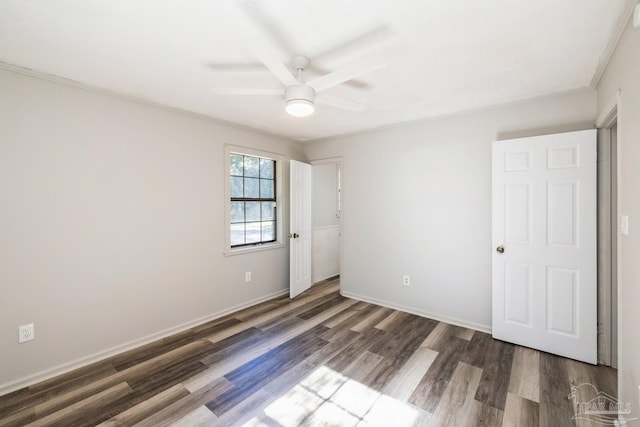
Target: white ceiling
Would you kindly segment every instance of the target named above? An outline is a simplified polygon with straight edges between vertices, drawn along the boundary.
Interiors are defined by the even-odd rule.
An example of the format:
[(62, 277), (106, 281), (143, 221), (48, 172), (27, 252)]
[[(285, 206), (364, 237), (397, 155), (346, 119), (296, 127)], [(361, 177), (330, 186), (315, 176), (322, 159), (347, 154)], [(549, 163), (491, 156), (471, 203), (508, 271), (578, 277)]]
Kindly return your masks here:
[[(0, 61), (93, 86), (302, 141), (361, 131), (390, 124), (438, 116), (589, 86), (625, 7), (625, 0), (280, 0), (276, 1), (220, 0), (3, 0), (0, 4)], [(368, 103), (365, 112), (353, 112), (318, 104), (314, 116), (295, 119), (284, 112), (284, 99), (277, 97), (213, 95), (209, 87), (281, 88), (281, 83), (242, 45), (241, 36), (256, 32), (275, 47), (284, 64), (295, 53), (311, 57), (313, 67), (306, 79), (336, 70), (370, 54), (380, 53), (389, 65), (347, 84), (330, 89), (325, 93)]]

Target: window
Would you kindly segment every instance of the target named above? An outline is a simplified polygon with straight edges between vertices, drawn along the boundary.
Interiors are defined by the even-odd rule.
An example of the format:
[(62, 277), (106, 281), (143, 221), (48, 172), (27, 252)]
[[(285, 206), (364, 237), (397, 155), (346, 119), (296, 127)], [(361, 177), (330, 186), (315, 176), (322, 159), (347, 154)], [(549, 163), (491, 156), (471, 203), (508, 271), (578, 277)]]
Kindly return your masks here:
[(229, 161), (230, 197), (230, 225), (229, 244), (230, 248), (239, 248), (277, 242), (278, 238), (277, 215), (277, 181), (277, 163), (275, 159), (230, 151), (228, 157)]

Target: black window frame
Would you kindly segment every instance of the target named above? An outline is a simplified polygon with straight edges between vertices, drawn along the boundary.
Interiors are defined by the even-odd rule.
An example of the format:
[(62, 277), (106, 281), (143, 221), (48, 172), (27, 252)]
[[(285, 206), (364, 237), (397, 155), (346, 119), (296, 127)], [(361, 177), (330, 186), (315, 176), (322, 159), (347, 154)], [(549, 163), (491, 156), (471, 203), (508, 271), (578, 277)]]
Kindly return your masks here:
[[(273, 220), (262, 221), (262, 206), (260, 210), (260, 221), (246, 221), (246, 209), (245, 212), (245, 217), (243, 222), (233, 222), (230, 215), (229, 227), (230, 237), (229, 245), (232, 250), (240, 248), (252, 247), (277, 243), (278, 241), (278, 221), (277, 198), (277, 174), (278, 160), (272, 158), (235, 151), (230, 151), (228, 156), (229, 168), (229, 173), (227, 177), (231, 183), (232, 177), (243, 177), (243, 183), (245, 178), (257, 178), (245, 175), (244, 159), (248, 157), (258, 159), (259, 165), (261, 160), (265, 160), (273, 162), (273, 178), (262, 178), (258, 173), (258, 194), (261, 195), (261, 180), (269, 180), (273, 181), (273, 197), (269, 198), (261, 197), (234, 197), (230, 195), (229, 209), (231, 210), (234, 202), (268, 202), (273, 203)], [(262, 240), (262, 230), (261, 233), (261, 241), (246, 243), (246, 224), (253, 223), (258, 223), (262, 224), (264, 222), (273, 222), (273, 239), (269, 240)], [(231, 226), (234, 224), (241, 224), (245, 224), (245, 243), (235, 245), (231, 243)], [(234, 155), (243, 157), (243, 174), (238, 176), (232, 173), (231, 160)], [(244, 191), (244, 183), (243, 185), (243, 193)]]

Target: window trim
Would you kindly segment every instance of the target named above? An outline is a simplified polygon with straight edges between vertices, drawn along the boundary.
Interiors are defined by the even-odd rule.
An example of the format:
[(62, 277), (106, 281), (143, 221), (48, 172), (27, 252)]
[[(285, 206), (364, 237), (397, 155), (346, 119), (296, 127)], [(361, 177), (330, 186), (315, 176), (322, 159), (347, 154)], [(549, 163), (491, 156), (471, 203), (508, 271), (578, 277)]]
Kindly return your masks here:
[[(225, 185), (224, 198), (225, 238), (224, 255), (228, 256), (287, 247), (283, 237), (283, 228), (285, 203), (283, 203), (283, 166), (285, 158), (282, 154), (264, 151), (246, 147), (228, 144), (225, 144), (224, 157), (224, 181)], [(275, 160), (275, 188), (276, 210), (276, 241), (272, 242), (241, 246), (231, 248), (230, 237), (231, 211), (230, 157), (232, 153)]]

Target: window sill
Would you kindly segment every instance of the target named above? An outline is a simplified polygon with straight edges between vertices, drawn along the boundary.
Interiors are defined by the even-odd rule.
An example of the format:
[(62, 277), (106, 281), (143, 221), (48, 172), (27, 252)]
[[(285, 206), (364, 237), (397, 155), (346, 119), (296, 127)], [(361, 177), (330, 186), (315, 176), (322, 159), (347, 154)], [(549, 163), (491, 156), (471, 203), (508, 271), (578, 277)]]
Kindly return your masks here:
[(243, 247), (235, 249), (229, 249), (223, 252), (225, 256), (232, 256), (249, 253), (258, 252), (283, 248), (287, 246), (287, 243), (277, 243), (269, 244), (247, 247)]

